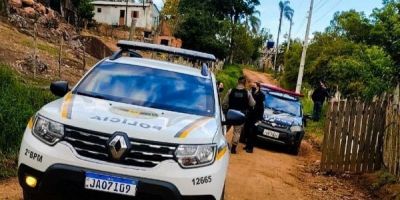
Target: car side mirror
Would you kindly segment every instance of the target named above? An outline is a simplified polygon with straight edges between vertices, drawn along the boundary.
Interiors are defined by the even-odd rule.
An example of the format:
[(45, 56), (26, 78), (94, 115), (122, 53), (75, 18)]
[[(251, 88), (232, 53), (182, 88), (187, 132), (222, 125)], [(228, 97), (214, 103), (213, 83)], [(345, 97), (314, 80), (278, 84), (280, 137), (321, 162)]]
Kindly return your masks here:
[(245, 115), (241, 112), (237, 110), (235, 110), (229, 109), (226, 115), (226, 120), (222, 122), (222, 125), (239, 125), (244, 124), (246, 119)]
[(54, 81), (56, 82), (52, 82), (50, 86), (50, 89), (53, 94), (57, 96), (62, 97), (68, 93), (69, 91), (69, 85), (67, 81)]

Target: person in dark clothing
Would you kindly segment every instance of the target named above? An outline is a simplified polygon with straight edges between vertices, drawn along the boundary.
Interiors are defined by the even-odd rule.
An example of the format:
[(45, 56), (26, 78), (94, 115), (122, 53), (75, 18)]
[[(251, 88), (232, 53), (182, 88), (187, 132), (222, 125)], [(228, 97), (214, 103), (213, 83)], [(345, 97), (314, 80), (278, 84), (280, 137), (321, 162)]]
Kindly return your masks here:
[[(238, 79), (238, 84), (236, 88), (229, 90), (225, 97), (223, 101), (223, 106), (224, 110), (228, 110), (230, 109), (237, 110), (245, 114), (247, 113), (247, 110), (255, 105), (255, 102), (250, 92), (246, 90), (245, 86), (246, 82), (246, 80), (243, 76)], [(239, 142), (239, 140), (243, 127), (243, 125), (234, 126), (234, 128), (232, 142), (231, 153), (235, 154), (236, 152), (236, 148)]]
[(247, 130), (247, 136), (246, 145), (245, 149), (247, 153), (253, 153), (254, 143), (255, 145), (256, 139), (256, 127), (255, 123), (263, 119), (264, 111), (264, 105), (265, 97), (264, 93), (260, 90), (260, 83), (254, 83), (252, 87), (252, 95), (255, 101), (255, 106), (249, 110), (248, 115), (248, 117), (246, 123), (248, 129)]
[(321, 117), (322, 108), (325, 100), (326, 100), (327, 97), (329, 97), (327, 89), (323, 82), (320, 82), (319, 85), (314, 91), (312, 95), (312, 99), (314, 103), (313, 116), (312, 116), (314, 121), (319, 121)]

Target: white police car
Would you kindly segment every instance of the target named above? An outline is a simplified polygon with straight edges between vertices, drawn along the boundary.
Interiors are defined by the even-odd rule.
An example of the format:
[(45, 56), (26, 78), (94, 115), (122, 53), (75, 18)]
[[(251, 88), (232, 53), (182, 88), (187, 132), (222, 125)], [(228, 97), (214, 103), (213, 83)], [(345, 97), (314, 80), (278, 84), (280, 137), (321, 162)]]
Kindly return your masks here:
[(156, 45), (125, 41), (119, 41), (120, 51), (101, 61), (92, 68), (72, 90), (68, 90), (68, 83), (60, 81), (52, 83), (51, 90), (55, 95), (64, 97), (42, 107), (30, 121), (25, 131), (20, 150), (18, 169), (19, 182), (23, 189), (25, 199), (51, 199), (55, 198), (76, 199), (114, 198), (143, 199), (223, 199), (224, 184), (228, 166), (229, 156), (223, 125), (228, 124), (241, 124), (245, 116), (235, 111), (229, 111), (225, 122), (220, 108), (214, 75), (205, 67), (201, 70), (181, 65), (141, 58), (135, 50), (150, 50), (167, 53), (203, 61), (214, 61), (215, 57), (209, 54)]

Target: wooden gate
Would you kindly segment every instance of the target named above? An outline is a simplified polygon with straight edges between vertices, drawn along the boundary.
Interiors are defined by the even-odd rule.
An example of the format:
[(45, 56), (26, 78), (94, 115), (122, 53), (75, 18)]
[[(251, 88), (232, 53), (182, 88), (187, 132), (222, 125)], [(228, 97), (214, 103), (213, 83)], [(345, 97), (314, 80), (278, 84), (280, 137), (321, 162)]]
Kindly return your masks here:
[(387, 114), (386, 127), (383, 151), (383, 160), (385, 165), (389, 172), (396, 176), (400, 179), (400, 105), (394, 105), (390, 103), (387, 109)]
[(371, 172), (381, 167), (382, 159), (382, 151), (385, 122), (385, 116), (387, 104), (386, 100), (379, 99), (370, 103), (358, 101), (350, 101), (330, 102), (325, 125), (323, 146), (322, 148), (321, 171), (348, 172)]

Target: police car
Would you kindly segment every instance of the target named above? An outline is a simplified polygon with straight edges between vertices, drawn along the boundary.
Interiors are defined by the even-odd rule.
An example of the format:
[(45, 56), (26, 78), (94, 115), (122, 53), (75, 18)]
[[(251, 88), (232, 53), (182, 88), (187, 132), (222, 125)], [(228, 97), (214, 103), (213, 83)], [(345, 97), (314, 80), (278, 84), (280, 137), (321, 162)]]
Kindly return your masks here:
[[(67, 82), (59, 81), (51, 84), (51, 91), (61, 98), (42, 107), (29, 122), (26, 128), (20, 149), (18, 167), (18, 177), (25, 199), (52, 199), (56, 198), (77, 199), (94, 199), (98, 197), (109, 199), (202, 199), (223, 200), (225, 180), (229, 158), (229, 150), (223, 126), (243, 123), (244, 115), (231, 109), (224, 120), (219, 103), (215, 77), (205, 64), (215, 60), (213, 55), (193, 51), (162, 46), (121, 40), (117, 45), (122, 49), (110, 57), (99, 62), (70, 90)], [(202, 69), (142, 58), (136, 50), (148, 50), (180, 56), (205, 63)]]
[(269, 84), (262, 84), (261, 89), (265, 96), (265, 103), (264, 119), (261, 121), (256, 123), (257, 129), (257, 138), (261, 140), (275, 143), (287, 146), (290, 153), (297, 155), (303, 138), (305, 133), (304, 128), (306, 124), (307, 117), (303, 113), (303, 109), (300, 100), (301, 95), (295, 93)]

